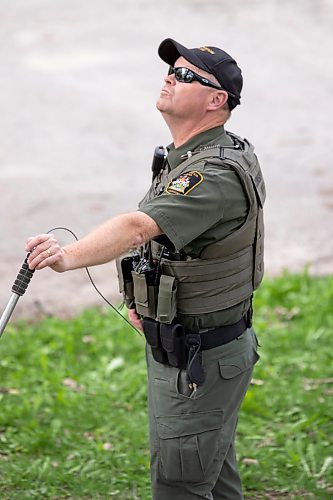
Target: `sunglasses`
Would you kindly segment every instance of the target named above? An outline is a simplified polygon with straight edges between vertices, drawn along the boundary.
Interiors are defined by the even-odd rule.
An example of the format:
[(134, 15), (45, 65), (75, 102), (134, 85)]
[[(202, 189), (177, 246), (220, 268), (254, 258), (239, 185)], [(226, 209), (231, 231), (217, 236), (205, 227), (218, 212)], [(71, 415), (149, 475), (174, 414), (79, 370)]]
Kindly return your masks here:
[(221, 90), (225, 90), (219, 86), (189, 69), (184, 67), (174, 67), (170, 66), (168, 73), (168, 75), (174, 74), (177, 81), (183, 83), (192, 83), (194, 80), (205, 86)]
[(184, 83), (191, 83), (195, 81), (199, 82), (201, 85), (206, 86), (220, 90), (225, 90), (230, 97), (238, 98), (234, 94), (219, 86), (204, 77), (203, 77), (191, 70), (187, 68), (183, 67), (177, 67), (177, 68), (170, 66), (169, 68), (168, 75), (174, 74), (177, 81)]

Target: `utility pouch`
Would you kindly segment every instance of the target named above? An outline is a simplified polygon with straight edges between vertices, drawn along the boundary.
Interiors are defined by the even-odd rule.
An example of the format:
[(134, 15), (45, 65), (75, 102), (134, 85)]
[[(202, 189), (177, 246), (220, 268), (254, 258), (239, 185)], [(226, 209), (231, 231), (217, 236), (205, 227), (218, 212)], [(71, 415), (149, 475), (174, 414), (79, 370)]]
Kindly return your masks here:
[(175, 318), (177, 309), (176, 304), (177, 283), (175, 277), (169, 276), (162, 274), (160, 278), (159, 290), (158, 295), (157, 320), (163, 323), (171, 324), (174, 318)]
[(160, 335), (162, 347), (163, 347), (167, 354), (168, 363), (173, 367), (182, 368), (186, 367), (186, 360), (185, 337), (185, 331), (183, 326), (179, 324), (169, 324), (171, 325), (160, 323)]
[(147, 342), (151, 348), (152, 354), (155, 360), (158, 362), (165, 364), (167, 363), (167, 357), (166, 353), (162, 347), (160, 338), (159, 327), (159, 323), (149, 318), (142, 318), (142, 324), (144, 333)]
[(155, 319), (157, 304), (157, 295), (158, 287), (154, 285), (147, 285), (146, 275), (143, 273), (139, 273), (135, 271), (132, 271), (134, 289), (135, 305), (137, 313), (146, 317)]
[(131, 309), (135, 307), (134, 302), (134, 291), (132, 274), (131, 274), (133, 262), (133, 257), (125, 257), (122, 259), (116, 259), (116, 266), (118, 275), (119, 287), (119, 291), (123, 294), (123, 298), (127, 308)]

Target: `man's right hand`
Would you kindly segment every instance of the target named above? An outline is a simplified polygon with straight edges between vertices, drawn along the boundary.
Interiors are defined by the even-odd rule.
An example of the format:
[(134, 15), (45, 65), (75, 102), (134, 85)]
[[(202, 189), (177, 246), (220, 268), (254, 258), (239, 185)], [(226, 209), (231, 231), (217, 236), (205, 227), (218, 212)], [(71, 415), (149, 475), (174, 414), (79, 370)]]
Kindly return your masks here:
[(26, 251), (30, 253), (28, 260), (28, 264), (30, 269), (40, 270), (46, 267), (50, 267), (57, 272), (63, 272), (69, 269), (68, 256), (64, 250), (59, 244), (53, 234), (42, 234), (28, 238), (26, 245)]
[(130, 323), (138, 330), (142, 332), (143, 332), (142, 322), (141, 322), (140, 318), (135, 309), (128, 309), (128, 315)]

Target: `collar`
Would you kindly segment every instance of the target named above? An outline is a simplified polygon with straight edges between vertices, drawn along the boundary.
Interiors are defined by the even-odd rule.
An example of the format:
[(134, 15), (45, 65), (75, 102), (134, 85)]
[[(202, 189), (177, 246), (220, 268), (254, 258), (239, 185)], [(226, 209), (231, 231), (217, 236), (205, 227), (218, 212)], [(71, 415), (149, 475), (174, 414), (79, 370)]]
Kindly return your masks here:
[(167, 160), (171, 171), (183, 162), (188, 156), (188, 152), (192, 153), (208, 147), (216, 145), (225, 146), (229, 146), (233, 144), (232, 140), (226, 133), (223, 125), (204, 131), (197, 135), (192, 137), (185, 143), (176, 149), (173, 143), (166, 147), (168, 151)]

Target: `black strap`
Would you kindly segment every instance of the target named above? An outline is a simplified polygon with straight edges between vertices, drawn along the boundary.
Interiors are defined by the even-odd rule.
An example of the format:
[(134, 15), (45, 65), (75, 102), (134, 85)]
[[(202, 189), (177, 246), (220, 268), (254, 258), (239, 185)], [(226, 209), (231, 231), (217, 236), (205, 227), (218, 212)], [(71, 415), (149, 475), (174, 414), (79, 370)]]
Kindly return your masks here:
[[(225, 325), (210, 331), (201, 333), (201, 343), (200, 350), (208, 350), (228, 343), (241, 335), (247, 328), (251, 326), (249, 320), (248, 314), (240, 319), (237, 323), (230, 325)], [(195, 333), (193, 332), (186, 332), (189, 333)]]
[(188, 349), (188, 358), (186, 367), (187, 377), (190, 384), (196, 384), (197, 386), (203, 383), (205, 378), (202, 363), (201, 342), (201, 338), (200, 334), (187, 334), (185, 343)]

